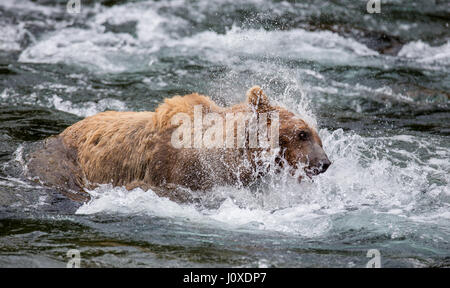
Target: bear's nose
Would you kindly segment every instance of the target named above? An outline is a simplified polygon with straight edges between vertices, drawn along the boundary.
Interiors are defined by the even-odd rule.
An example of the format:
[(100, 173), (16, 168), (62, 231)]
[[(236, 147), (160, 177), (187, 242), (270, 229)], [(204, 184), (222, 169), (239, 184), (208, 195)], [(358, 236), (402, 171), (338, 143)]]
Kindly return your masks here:
[(326, 159), (319, 162), (319, 166), (320, 172), (318, 173), (323, 173), (328, 169), (331, 164), (330, 160), (328, 159)]

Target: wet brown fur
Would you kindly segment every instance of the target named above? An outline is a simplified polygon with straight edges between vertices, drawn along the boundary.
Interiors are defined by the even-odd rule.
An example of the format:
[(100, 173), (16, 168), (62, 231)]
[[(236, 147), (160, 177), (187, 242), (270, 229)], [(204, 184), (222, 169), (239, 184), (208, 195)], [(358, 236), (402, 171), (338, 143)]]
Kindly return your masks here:
[[(307, 130), (312, 136), (312, 141), (322, 146), (316, 131), (295, 115), (284, 108), (271, 105), (267, 97), (257, 85), (249, 90), (246, 102), (229, 107), (219, 107), (210, 98), (196, 93), (167, 99), (153, 112), (122, 112), (108, 111), (89, 117), (70, 126), (59, 135), (47, 140), (47, 146), (33, 154), (28, 167), (31, 176), (37, 176), (44, 182), (74, 190), (95, 187), (96, 184), (111, 183), (115, 186), (124, 186), (130, 189), (138, 187), (154, 189), (159, 194), (182, 202), (188, 200), (185, 196), (179, 196), (173, 187), (180, 186), (196, 190), (207, 190), (216, 185), (232, 185), (238, 183), (245, 185), (253, 180), (255, 164), (251, 155), (258, 149), (231, 149), (227, 148), (201, 149), (189, 148), (175, 149), (171, 143), (171, 136), (176, 127), (171, 124), (171, 119), (176, 113), (183, 112), (193, 117), (194, 105), (203, 105), (203, 113), (214, 112), (219, 114), (256, 111), (261, 112), (277, 111), (280, 116), (280, 144), (287, 160), (294, 168), (297, 161), (307, 161), (304, 157), (312, 152), (301, 146), (295, 138), (299, 130)], [(243, 165), (244, 159), (250, 160), (251, 165)], [(239, 176), (234, 172), (240, 171)]]

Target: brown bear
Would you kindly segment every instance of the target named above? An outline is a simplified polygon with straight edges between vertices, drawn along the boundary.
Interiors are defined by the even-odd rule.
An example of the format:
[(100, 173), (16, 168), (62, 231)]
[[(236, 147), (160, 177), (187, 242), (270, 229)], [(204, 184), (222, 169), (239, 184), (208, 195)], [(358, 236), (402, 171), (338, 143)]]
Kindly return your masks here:
[[(27, 166), (28, 174), (46, 184), (57, 186), (63, 190), (84, 191), (83, 188), (93, 188), (97, 184), (110, 183), (115, 186), (124, 186), (128, 189), (139, 187), (146, 189), (151, 188), (158, 194), (180, 202), (190, 200), (179, 190), (202, 191), (210, 191), (215, 185), (248, 185), (264, 175), (268, 167), (262, 167), (261, 154), (270, 151), (275, 155), (272, 165), (287, 168), (294, 172), (301, 167), (310, 176), (325, 172), (331, 164), (322, 147), (322, 143), (316, 131), (298, 116), (282, 107), (272, 105), (260, 87), (256, 86), (247, 91), (247, 101), (230, 107), (219, 107), (210, 98), (196, 93), (167, 99), (153, 112), (122, 112), (108, 111), (89, 117), (70, 126), (60, 134), (46, 139), (43, 148), (32, 153), (31, 158)], [(172, 121), (176, 115), (183, 115), (195, 122), (196, 107), (202, 107), (200, 116), (213, 115), (226, 118), (228, 114), (237, 115), (254, 115), (260, 119), (262, 114), (270, 115), (258, 124), (266, 121), (268, 134), (277, 135), (275, 142), (279, 146), (249, 147), (250, 136), (247, 132), (243, 139), (243, 143), (232, 148), (227, 146), (207, 147), (201, 145), (187, 146), (175, 147), (174, 140), (198, 138), (195, 133), (178, 135), (176, 130), (186, 123)], [(231, 122), (233, 136), (231, 144), (236, 144), (239, 124)], [(219, 133), (210, 139), (223, 140), (217, 143), (225, 143), (226, 135)], [(71, 194), (73, 199), (86, 200), (82, 193), (77, 195)], [(271, 129), (276, 126), (278, 130)]]

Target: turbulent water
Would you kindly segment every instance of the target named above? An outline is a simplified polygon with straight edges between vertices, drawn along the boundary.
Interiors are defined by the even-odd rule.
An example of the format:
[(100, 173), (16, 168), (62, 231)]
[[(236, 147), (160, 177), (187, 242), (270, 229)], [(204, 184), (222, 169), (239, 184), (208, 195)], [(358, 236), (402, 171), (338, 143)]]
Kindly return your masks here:
[[(381, 14), (367, 14), (365, 1), (307, 1), (217, 0), (134, 1), (106, 0), (98, 2), (81, 0), (80, 14), (68, 14), (64, 0), (1, 0), (0, 9), (0, 267), (66, 267), (68, 249), (79, 249), (83, 267), (215, 267), (366, 267), (368, 249), (380, 250), (382, 267), (450, 267), (450, 93), (450, 4), (446, 1), (381, 0)], [(164, 97), (193, 92), (207, 94), (223, 106), (243, 101), (246, 89), (260, 84), (272, 100), (293, 110), (318, 126), (325, 150), (333, 163), (326, 173), (300, 184), (285, 175), (269, 175), (256, 190), (236, 187), (218, 187), (199, 204), (179, 205), (150, 191), (132, 190), (104, 185), (90, 192), (92, 200), (84, 204), (72, 202), (59, 192), (24, 177), (28, 152), (38, 141), (55, 134), (84, 117), (106, 110), (134, 111), (153, 110)]]

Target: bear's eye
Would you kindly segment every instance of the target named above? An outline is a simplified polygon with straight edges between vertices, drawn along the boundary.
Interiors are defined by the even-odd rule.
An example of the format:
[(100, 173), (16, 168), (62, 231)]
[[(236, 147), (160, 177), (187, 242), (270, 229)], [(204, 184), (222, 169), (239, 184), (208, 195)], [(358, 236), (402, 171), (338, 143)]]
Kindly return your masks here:
[(300, 131), (298, 134), (299, 139), (302, 141), (304, 141), (308, 139), (308, 133), (304, 131)]

